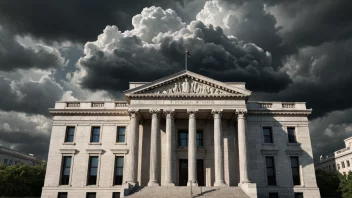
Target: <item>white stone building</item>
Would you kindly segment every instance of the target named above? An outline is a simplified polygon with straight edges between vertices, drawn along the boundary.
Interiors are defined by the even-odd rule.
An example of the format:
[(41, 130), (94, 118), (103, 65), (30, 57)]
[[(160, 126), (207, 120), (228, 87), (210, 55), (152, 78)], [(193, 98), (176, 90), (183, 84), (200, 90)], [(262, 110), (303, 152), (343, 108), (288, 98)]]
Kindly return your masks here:
[(338, 171), (342, 174), (348, 174), (348, 172), (352, 171), (352, 148), (351, 150), (352, 144), (352, 137), (351, 137), (344, 140), (345, 144), (345, 148), (338, 150), (331, 154), (325, 156), (321, 156), (319, 164), (316, 167), (316, 169), (319, 169), (330, 172), (334, 171)]
[(46, 163), (44, 162), (43, 162), (32, 154), (26, 154), (16, 151), (15, 150), (0, 146), (0, 164), (2, 164), (6, 166), (9, 166), (19, 164), (27, 164), (31, 166)]
[[(316, 183), (311, 143), (307, 117), (311, 112), (303, 102), (262, 102), (248, 101), (252, 91), (245, 89), (245, 83), (235, 82), (220, 82), (189, 71), (183, 71), (152, 82), (130, 82), (130, 89), (124, 92), (126, 101), (87, 101), (57, 102), (50, 111), (53, 116), (53, 123), (45, 182), (41, 197), (115, 197), (132, 196), (147, 197), (152, 195), (142, 195), (150, 189), (154, 193), (151, 197), (157, 197), (164, 190), (181, 195), (184, 189), (191, 189), (195, 192), (204, 186), (201, 190), (217, 186), (225, 192), (230, 193), (229, 197), (241, 197), (237, 193), (231, 194), (231, 189), (236, 189), (245, 193), (249, 197), (303, 197), (316, 198), (321, 197)], [(139, 186), (145, 187), (140, 191), (132, 195), (128, 193)], [(170, 193), (159, 196), (171, 197)]]

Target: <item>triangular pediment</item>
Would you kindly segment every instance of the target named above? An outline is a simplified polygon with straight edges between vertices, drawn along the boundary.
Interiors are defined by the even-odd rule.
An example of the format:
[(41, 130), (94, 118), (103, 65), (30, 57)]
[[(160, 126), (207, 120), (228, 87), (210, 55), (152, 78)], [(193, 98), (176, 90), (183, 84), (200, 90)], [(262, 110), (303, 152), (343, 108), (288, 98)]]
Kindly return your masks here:
[(171, 96), (202, 97), (207, 96), (216, 97), (227, 96), (231, 96), (246, 97), (251, 95), (251, 91), (237, 87), (231, 86), (225, 83), (185, 70), (181, 72), (171, 75), (155, 81), (147, 83), (141, 86), (128, 90), (124, 92), (127, 97), (132, 96), (138, 96), (136, 97), (146, 96), (167, 97)]

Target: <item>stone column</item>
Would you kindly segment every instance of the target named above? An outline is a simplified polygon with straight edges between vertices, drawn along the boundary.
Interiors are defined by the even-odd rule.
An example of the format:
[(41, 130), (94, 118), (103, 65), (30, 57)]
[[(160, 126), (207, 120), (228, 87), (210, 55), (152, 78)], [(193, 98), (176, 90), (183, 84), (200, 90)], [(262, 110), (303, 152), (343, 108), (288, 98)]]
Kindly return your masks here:
[(130, 121), (128, 137), (127, 136), (129, 151), (129, 165), (128, 169), (129, 169), (127, 177), (126, 182), (134, 184), (138, 183), (137, 182), (137, 173), (138, 167), (137, 169), (138, 163), (138, 140), (139, 118), (139, 109), (129, 109), (128, 112), (130, 116)]
[(236, 113), (238, 116), (238, 137), (239, 151), (239, 155), (240, 175), (240, 183), (250, 183), (250, 181), (248, 175), (247, 153), (246, 144), (246, 126), (245, 117), (246, 111), (242, 110), (238, 110), (240, 111), (236, 111)]
[(196, 153), (197, 149), (196, 144), (196, 113), (199, 111), (196, 109), (188, 109), (187, 111), (189, 115), (189, 121), (188, 140), (188, 181), (187, 186), (198, 186), (197, 181), (197, 175), (196, 164), (197, 166)]
[(165, 116), (166, 114), (166, 157), (165, 176), (165, 185), (168, 186), (175, 186), (174, 182), (173, 181), (173, 159), (174, 151), (172, 141), (173, 143), (174, 131), (174, 110), (172, 109), (166, 109), (168, 110), (164, 110)]
[(150, 112), (152, 115), (151, 128), (151, 132), (150, 151), (150, 178), (148, 184), (148, 186), (159, 186), (159, 182), (157, 181), (158, 161), (158, 152), (157, 148), (160, 130), (159, 125), (159, 116), (160, 110), (158, 109), (151, 109)]
[(218, 110), (212, 110), (212, 112), (214, 119), (214, 151), (215, 171), (215, 179), (214, 186), (226, 186), (225, 182), (224, 181), (224, 172), (223, 153), (223, 145), (222, 126), (222, 119), (221, 121), (222, 114), (222, 110), (216, 109)]

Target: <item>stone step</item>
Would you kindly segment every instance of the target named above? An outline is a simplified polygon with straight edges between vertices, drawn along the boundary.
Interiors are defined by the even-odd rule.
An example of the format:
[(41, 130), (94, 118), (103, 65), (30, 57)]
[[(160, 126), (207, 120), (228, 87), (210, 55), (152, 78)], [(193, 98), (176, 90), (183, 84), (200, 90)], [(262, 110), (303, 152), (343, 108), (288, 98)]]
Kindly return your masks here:
[[(240, 187), (191, 187), (181, 187), (177, 186), (175, 187), (140, 187), (135, 190), (135, 193), (129, 195), (124, 197), (133, 198), (140, 198), (145, 197), (162, 198), (166, 197), (169, 198), (184, 197), (182, 198), (192, 197), (196, 198), (197, 197), (206, 197), (229, 198), (249, 198), (243, 191)], [(190, 193), (192, 189), (192, 194)]]

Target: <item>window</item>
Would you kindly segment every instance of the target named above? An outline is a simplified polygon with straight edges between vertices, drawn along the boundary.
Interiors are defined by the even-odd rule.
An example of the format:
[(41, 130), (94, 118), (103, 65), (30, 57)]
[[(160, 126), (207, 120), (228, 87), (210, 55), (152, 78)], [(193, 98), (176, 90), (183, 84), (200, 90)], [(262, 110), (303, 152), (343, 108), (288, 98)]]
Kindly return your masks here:
[(4, 159), (4, 165), (7, 166), (8, 164), (8, 159)]
[(289, 143), (297, 143), (295, 131), (295, 128), (293, 127), (288, 127), (287, 129), (288, 135), (288, 139)]
[(73, 126), (67, 126), (66, 131), (65, 142), (72, 142), (74, 141), (74, 137), (75, 127)]
[(90, 156), (89, 158), (89, 162), (88, 179), (88, 185), (96, 185), (98, 169), (98, 156)]
[(342, 166), (342, 168), (345, 168), (345, 163), (343, 162), (341, 162)]
[(113, 198), (120, 198), (120, 192), (113, 192)]
[(297, 193), (293, 194), (295, 195), (295, 198), (304, 198), (303, 195), (303, 193), (299, 192), (301, 193)]
[(100, 127), (92, 127), (91, 138), (91, 142), (99, 142), (100, 140)]
[(293, 184), (296, 185), (300, 185), (300, 177), (299, 162), (298, 157), (290, 157), (292, 174), (293, 180)]
[(71, 161), (72, 157), (70, 156), (64, 156), (63, 159), (62, 163), (61, 178), (60, 185), (68, 185), (69, 183), (70, 173), (71, 165)]
[(275, 170), (274, 157), (266, 157), (266, 163), (267, 175), (267, 179), (268, 185), (272, 186), (273, 184), (275, 187), (276, 183), (276, 177)]
[(278, 198), (279, 197), (277, 192), (273, 192), (269, 193), (269, 198)]
[(118, 127), (117, 130), (117, 138), (116, 142), (125, 142), (125, 131), (126, 127)]
[(182, 146), (184, 147), (188, 146), (188, 131), (184, 130), (180, 130), (178, 134), (178, 146)]
[(68, 194), (67, 192), (59, 192), (58, 194), (58, 198), (67, 198)]
[(12, 163), (12, 159), (11, 161), (10, 159), (8, 165), (10, 165), (11, 167)]
[(203, 147), (203, 132), (200, 130), (196, 132), (196, 143), (197, 147)]
[(337, 164), (338, 170), (340, 170), (340, 166), (341, 165)]
[(328, 168), (329, 171), (331, 171), (331, 165), (329, 165)]
[(272, 130), (272, 128), (270, 127), (263, 127), (264, 143), (273, 143)]
[(114, 181), (114, 185), (122, 185), (123, 177), (123, 169), (124, 161), (124, 157), (120, 156), (116, 156), (115, 159), (115, 168)]
[(96, 193), (94, 192), (87, 192), (86, 194), (86, 198), (96, 198)]
[(348, 159), (346, 162), (347, 163), (347, 167), (350, 167), (350, 163)]
[(333, 164), (333, 169), (335, 172), (336, 169), (335, 164)]

